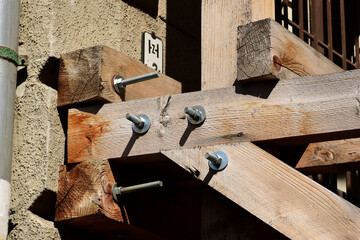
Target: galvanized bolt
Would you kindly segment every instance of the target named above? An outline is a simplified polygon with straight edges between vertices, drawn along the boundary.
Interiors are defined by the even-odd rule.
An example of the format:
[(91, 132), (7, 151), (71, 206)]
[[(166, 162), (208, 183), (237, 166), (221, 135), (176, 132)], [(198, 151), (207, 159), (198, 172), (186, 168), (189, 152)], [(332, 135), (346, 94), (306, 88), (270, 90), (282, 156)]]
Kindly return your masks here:
[(123, 186), (118, 187), (116, 182), (113, 186), (112, 189), (112, 191), (113, 197), (116, 202), (118, 202), (118, 200), (122, 195), (133, 192), (140, 191), (148, 189), (156, 188), (164, 186), (162, 181), (153, 181), (155, 182), (151, 182), (137, 185), (126, 187), (121, 187)]
[(127, 114), (126, 115), (126, 119), (127, 119), (133, 123), (132, 126), (133, 131), (140, 134), (146, 133), (149, 129), (151, 124), (151, 122), (148, 116), (143, 114), (136, 116), (129, 113)]
[(210, 153), (206, 152), (208, 153), (205, 153), (205, 158), (209, 160), (209, 162), (210, 160), (212, 164), (219, 166), (221, 164), (222, 160), (222, 159), (219, 155)]
[(157, 72), (153, 72), (153, 73), (146, 74), (139, 76), (127, 79), (125, 79), (120, 75), (115, 75), (113, 80), (115, 91), (119, 94), (123, 93), (125, 90), (127, 85), (128, 85), (144, 81), (159, 77), (161, 75)]
[(205, 158), (209, 160), (209, 167), (216, 171), (220, 171), (224, 169), (228, 164), (228, 158), (226, 154), (224, 152), (220, 151), (217, 151), (213, 153), (205, 153)]
[(194, 125), (198, 125), (204, 122), (206, 117), (206, 113), (204, 108), (201, 106), (196, 106), (192, 107), (186, 107), (184, 110), (184, 111), (187, 115), (187, 118), (190, 123)]

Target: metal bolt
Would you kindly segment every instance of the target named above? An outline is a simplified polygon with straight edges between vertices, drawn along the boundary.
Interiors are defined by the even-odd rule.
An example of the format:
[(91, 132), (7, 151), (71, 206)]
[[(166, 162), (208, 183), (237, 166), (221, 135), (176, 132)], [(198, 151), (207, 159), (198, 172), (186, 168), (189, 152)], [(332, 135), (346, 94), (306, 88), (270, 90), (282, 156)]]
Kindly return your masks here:
[(137, 116), (127, 113), (126, 115), (126, 119), (127, 119), (133, 123), (132, 126), (133, 131), (140, 134), (146, 133), (149, 129), (151, 124), (149, 117), (147, 115), (141, 114)]
[(222, 159), (219, 155), (210, 153), (206, 152), (208, 153), (205, 153), (205, 158), (209, 160), (209, 162), (210, 160), (212, 164), (219, 166), (221, 164), (222, 160)]
[(209, 160), (209, 167), (216, 171), (220, 171), (224, 169), (228, 164), (228, 158), (226, 154), (224, 152), (220, 151), (217, 151), (213, 153), (205, 153), (205, 158)]
[(114, 200), (117, 202), (120, 197), (125, 194), (133, 192), (140, 191), (148, 189), (156, 188), (164, 186), (162, 181), (153, 181), (155, 182), (151, 182), (137, 185), (126, 187), (121, 187), (123, 186), (118, 187), (116, 182), (112, 188), (112, 192)]
[(144, 125), (144, 120), (129, 113), (127, 113), (126, 118), (130, 121), (134, 123), (138, 128), (142, 128)]
[(186, 111), (184, 112), (191, 116), (191, 118), (196, 119), (194, 120), (198, 120), (201, 116), (201, 112), (200, 114), (199, 110), (188, 107), (186, 107), (184, 111)]
[(161, 75), (157, 72), (153, 72), (153, 73), (146, 74), (139, 76), (127, 79), (122, 79), (124, 78), (120, 75), (115, 75), (113, 80), (114, 86), (115, 89), (118, 94), (123, 93), (126, 88), (126, 86), (132, 84), (148, 80), (159, 77)]
[(184, 111), (187, 115), (187, 118), (190, 123), (194, 125), (198, 125), (204, 122), (206, 117), (206, 113), (204, 108), (201, 106), (196, 106), (192, 107), (186, 107), (184, 110)]

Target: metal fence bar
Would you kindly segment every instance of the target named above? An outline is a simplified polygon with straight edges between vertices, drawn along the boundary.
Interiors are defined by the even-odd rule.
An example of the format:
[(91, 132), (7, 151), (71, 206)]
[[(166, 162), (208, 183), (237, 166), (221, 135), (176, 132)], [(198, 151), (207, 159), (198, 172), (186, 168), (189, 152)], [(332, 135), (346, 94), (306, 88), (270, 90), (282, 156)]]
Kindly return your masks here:
[(343, 69), (347, 70), (347, 62), (346, 43), (346, 39), (345, 22), (345, 7), (344, 0), (340, 0), (340, 12), (341, 30), (341, 34), (342, 52), (342, 59)]
[(304, 39), (304, 15), (303, 8), (304, 8), (303, 4), (303, 0), (298, 0), (299, 20), (299, 37), (302, 39)]
[(332, 62), (333, 60), (333, 45), (332, 28), (332, 13), (331, 4), (331, 0), (327, 0), (329, 1), (326, 1), (327, 15), (327, 26), (328, 50), (328, 57)]

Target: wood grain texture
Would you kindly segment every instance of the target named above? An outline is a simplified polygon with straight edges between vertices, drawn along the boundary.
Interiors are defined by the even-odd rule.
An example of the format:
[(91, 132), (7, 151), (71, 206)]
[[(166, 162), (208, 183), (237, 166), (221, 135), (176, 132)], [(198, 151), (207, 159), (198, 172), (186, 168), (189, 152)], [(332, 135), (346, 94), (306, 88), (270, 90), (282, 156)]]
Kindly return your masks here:
[(320, 53), (311, 47), (302, 40), (276, 22), (272, 19), (267, 19), (250, 23), (246, 25), (238, 27), (237, 44), (237, 81), (246, 80), (254, 78), (267, 79), (267, 78), (274, 79), (289, 79), (298, 77), (332, 73), (343, 71), (343, 70)]
[(270, 18), (275, 19), (275, 0), (252, 0), (252, 13), (251, 22), (253, 22), (261, 20), (266, 18)]
[[(230, 145), (218, 145), (198, 148), (161, 151), (164, 155), (187, 170), (195, 167), (200, 173), (198, 178), (275, 229), (292, 239), (359, 239), (360, 233), (360, 210), (356, 207), (287, 165), (263, 150), (250, 143), (239, 143)], [(213, 152), (219, 150), (224, 151), (229, 159), (229, 165), (223, 171), (215, 173), (209, 171), (208, 161), (203, 157), (206, 152)]]
[[(71, 163), (100, 158), (117, 158), (127, 156), (158, 153), (161, 149), (167, 149), (247, 141), (254, 141), (278, 139), (293, 137), (306, 137), (310, 135), (329, 133), (340, 134), (344, 131), (356, 131), (360, 126), (359, 101), (360, 71), (355, 71), (280, 81), (267, 99), (263, 99), (237, 93), (235, 87), (206, 91), (189, 93), (163, 97), (110, 104), (106, 104), (97, 108), (91, 107), (70, 110), (68, 121), (68, 162)], [(150, 129), (143, 137), (132, 133), (131, 124), (125, 117), (128, 112), (134, 114), (147, 114), (151, 120)], [(189, 125), (183, 110), (186, 106), (202, 105), (206, 109), (207, 115), (205, 122), (199, 128)]]
[(342, 172), (360, 169), (360, 138), (350, 139), (333, 141), (314, 143), (309, 144), (306, 150), (296, 166), (296, 169), (306, 174), (314, 174), (334, 172)]
[(115, 50), (105, 46), (96, 46), (89, 48), (79, 50), (61, 55), (60, 69), (58, 87), (58, 106), (72, 106), (90, 102), (100, 103), (111, 102), (119, 102), (127, 100), (139, 99), (160, 96), (170, 94), (181, 93), (181, 84), (172, 78), (162, 75), (158, 78), (127, 86), (125, 95), (119, 96), (114, 90), (112, 81), (114, 76), (118, 74), (126, 78), (137, 76), (155, 71), (140, 62), (139, 62)]
[(67, 170), (67, 166), (62, 166), (60, 170), (59, 185), (56, 206), (56, 212), (55, 221), (60, 222), (70, 220), (74, 221), (78, 218), (96, 215), (101, 215), (119, 222), (127, 223), (127, 218), (125, 209), (122, 213), (120, 208), (113, 200), (111, 188), (115, 182), (108, 160), (92, 160), (77, 165), (71, 169)]
[(129, 225), (129, 219), (124, 205), (120, 204), (120, 206), (113, 201), (111, 186), (115, 183), (114, 177), (108, 160), (91, 160), (72, 167), (64, 165), (60, 167), (59, 184), (56, 206), (55, 221), (58, 224), (81, 230), (87, 233), (91, 233), (95, 237), (99, 237), (102, 239), (117, 239), (121, 236), (126, 236), (126, 239), (164, 239), (135, 226)]
[(236, 27), (251, 22), (251, 0), (205, 0), (201, 2), (201, 52), (201, 89), (206, 90), (232, 86), (236, 79), (237, 70), (236, 69)]

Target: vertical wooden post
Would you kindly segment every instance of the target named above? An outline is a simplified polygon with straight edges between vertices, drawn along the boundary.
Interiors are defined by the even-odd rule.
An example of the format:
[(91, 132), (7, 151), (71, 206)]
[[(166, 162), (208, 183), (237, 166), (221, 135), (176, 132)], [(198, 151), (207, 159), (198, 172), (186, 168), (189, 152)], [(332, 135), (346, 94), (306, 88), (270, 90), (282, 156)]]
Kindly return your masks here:
[(270, 17), (275, 19), (275, 5), (274, 0), (221, 0), (217, 1), (209, 0), (202, 0), (201, 27), (201, 90), (207, 90), (232, 86), (236, 79), (237, 73), (237, 49), (236, 45), (237, 43), (236, 30), (238, 26), (247, 24), (247, 23)]

